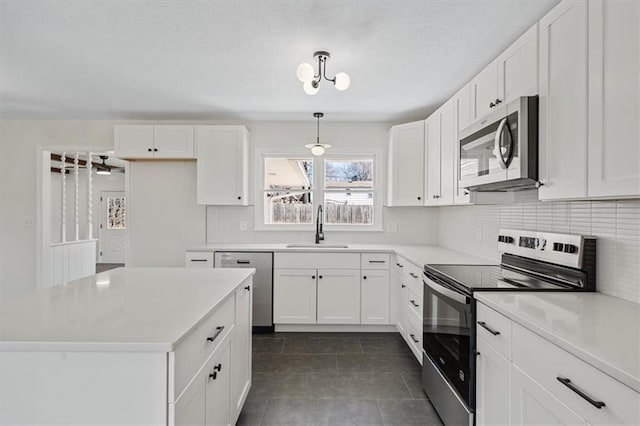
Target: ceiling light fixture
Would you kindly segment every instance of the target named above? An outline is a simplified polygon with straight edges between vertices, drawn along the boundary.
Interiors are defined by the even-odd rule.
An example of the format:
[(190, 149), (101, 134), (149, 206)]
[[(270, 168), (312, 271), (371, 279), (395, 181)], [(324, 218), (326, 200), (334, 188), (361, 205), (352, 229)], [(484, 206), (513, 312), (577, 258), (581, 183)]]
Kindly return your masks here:
[(318, 72), (316, 73), (312, 65), (308, 63), (303, 63), (298, 66), (296, 73), (297, 77), (303, 84), (304, 92), (310, 95), (314, 95), (318, 93), (319, 89), (319, 84), (322, 79), (332, 82), (337, 90), (342, 91), (346, 90), (350, 85), (350, 78), (348, 74), (344, 72), (339, 72), (331, 79), (326, 77), (326, 63), (330, 56), (329, 52), (323, 51), (318, 51), (313, 54), (314, 60), (318, 60)]
[(312, 115), (317, 118), (317, 136), (316, 143), (310, 144), (305, 145), (305, 148), (310, 149), (312, 154), (316, 156), (321, 156), (325, 153), (326, 149), (328, 149), (332, 146), (328, 144), (321, 144), (319, 137), (319, 120), (325, 115), (321, 112), (317, 112)]
[(100, 155), (99, 158), (102, 159), (102, 164), (95, 168), (97, 169), (96, 173), (99, 175), (111, 175), (111, 167), (109, 167), (105, 162), (107, 158), (108, 160), (108, 156), (102, 155)]

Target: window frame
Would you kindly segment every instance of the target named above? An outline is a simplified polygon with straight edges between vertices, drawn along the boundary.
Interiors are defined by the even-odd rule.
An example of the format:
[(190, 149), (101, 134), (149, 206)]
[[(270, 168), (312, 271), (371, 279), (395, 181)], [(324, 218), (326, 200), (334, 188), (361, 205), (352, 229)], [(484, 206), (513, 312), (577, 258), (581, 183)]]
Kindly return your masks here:
[[(370, 150), (360, 153), (332, 149), (323, 156), (313, 156), (308, 150), (302, 151), (291, 150), (275, 152), (271, 150), (256, 150), (255, 161), (256, 165), (255, 170), (255, 223), (254, 230), (259, 231), (299, 231), (314, 232), (317, 215), (317, 208), (320, 203), (324, 206), (325, 180), (325, 160), (348, 160), (369, 159), (373, 160), (373, 209), (373, 221), (372, 225), (324, 224), (324, 230), (330, 232), (346, 231), (351, 232), (383, 232), (383, 204), (384, 196), (383, 191), (384, 173), (381, 150)], [(265, 213), (264, 188), (265, 158), (311, 158), (313, 162), (313, 182), (311, 191), (313, 203), (313, 217), (312, 224), (264, 224)], [(333, 190), (327, 190), (328, 193), (337, 192)]]

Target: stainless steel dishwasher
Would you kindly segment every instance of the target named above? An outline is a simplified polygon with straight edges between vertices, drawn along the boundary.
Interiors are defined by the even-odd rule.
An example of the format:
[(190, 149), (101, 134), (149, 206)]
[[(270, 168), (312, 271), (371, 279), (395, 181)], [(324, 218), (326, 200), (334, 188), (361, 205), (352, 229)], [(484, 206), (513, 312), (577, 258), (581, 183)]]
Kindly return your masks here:
[(215, 252), (214, 263), (214, 268), (255, 268), (256, 272), (253, 278), (253, 320), (252, 324), (254, 332), (266, 332), (273, 331), (273, 252)]

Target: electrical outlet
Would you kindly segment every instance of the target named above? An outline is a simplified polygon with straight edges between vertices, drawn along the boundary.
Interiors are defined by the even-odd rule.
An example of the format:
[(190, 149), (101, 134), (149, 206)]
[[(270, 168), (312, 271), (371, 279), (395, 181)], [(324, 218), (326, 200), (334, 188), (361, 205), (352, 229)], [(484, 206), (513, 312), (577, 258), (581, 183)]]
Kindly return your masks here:
[(390, 222), (386, 224), (386, 231), (389, 232), (397, 232), (397, 222)]
[(479, 242), (483, 241), (482, 240), (482, 227), (478, 226), (477, 228), (476, 226), (476, 240)]
[(240, 224), (240, 230), (242, 231), (246, 231), (247, 229), (247, 222), (245, 221), (241, 221)]

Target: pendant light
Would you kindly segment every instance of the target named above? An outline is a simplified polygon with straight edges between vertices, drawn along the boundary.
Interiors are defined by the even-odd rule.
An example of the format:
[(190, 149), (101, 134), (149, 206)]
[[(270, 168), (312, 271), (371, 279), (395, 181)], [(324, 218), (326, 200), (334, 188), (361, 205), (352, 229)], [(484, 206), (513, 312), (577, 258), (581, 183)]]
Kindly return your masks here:
[(332, 146), (328, 144), (321, 144), (319, 137), (319, 120), (325, 115), (321, 112), (317, 112), (312, 115), (317, 119), (317, 136), (316, 143), (310, 144), (305, 145), (305, 148), (310, 149), (312, 154), (316, 156), (321, 156), (325, 153), (326, 149), (328, 149)]

